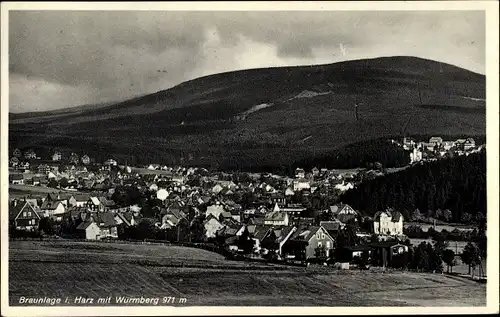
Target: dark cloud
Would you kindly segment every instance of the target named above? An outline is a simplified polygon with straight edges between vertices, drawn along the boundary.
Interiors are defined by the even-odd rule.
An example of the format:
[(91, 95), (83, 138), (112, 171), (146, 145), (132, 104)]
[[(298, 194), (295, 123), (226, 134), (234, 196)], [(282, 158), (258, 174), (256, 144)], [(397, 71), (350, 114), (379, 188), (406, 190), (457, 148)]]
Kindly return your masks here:
[(222, 12), (153, 11), (11, 11), (9, 15), (9, 70), (15, 81), (10, 84), (10, 110), (15, 111), (66, 107), (79, 104), (115, 100), (168, 88), (183, 81), (216, 72), (256, 67), (324, 63), (354, 58), (396, 55), (412, 55), (439, 60), (484, 73), (485, 53), (484, 13), (469, 11), (390, 12), (332, 11), (301, 12), (297, 11)]

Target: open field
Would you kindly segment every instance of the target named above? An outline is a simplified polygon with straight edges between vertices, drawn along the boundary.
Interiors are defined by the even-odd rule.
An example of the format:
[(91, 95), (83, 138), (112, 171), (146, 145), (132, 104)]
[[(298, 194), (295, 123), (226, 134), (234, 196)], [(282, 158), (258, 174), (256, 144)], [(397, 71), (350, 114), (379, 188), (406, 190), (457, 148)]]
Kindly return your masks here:
[(68, 297), (71, 304), (75, 296), (99, 297), (130, 296), (158, 297), (173, 296), (187, 299), (182, 305), (205, 305), (209, 306), (224, 305), (249, 305), (264, 306), (269, 305), (302, 306), (430, 306), (483, 306), (486, 302), (486, 285), (459, 278), (444, 275), (400, 272), (384, 273), (349, 271), (337, 271), (324, 268), (308, 268), (288, 267), (269, 264), (227, 261), (221, 255), (198, 249), (172, 246), (56, 241), (11, 241), (9, 245), (9, 300), (11, 305), (19, 305), (19, 296), (35, 296)]
[(9, 199), (29, 197), (38, 198), (45, 197), (48, 193), (69, 192), (71, 191), (66, 191), (58, 189), (46, 187), (38, 186), (21, 185), (17, 185), (9, 184)]
[(465, 231), (471, 231), (478, 227), (476, 225), (454, 224), (436, 224), (435, 226), (432, 224), (424, 223), (408, 222), (404, 224), (404, 227), (417, 226), (418, 226), (424, 231), (428, 231), (430, 227), (439, 232), (443, 230), (447, 230), (449, 232), (450, 232), (456, 229), (458, 230)]

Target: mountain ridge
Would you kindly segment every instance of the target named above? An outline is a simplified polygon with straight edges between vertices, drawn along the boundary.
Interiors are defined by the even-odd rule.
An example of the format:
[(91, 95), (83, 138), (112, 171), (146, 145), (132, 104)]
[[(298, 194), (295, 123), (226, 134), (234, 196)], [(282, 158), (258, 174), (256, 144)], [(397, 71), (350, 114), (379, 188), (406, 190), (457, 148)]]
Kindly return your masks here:
[(401, 56), (358, 60), (319, 65), (261, 68), (214, 74), (187, 81), (168, 89), (96, 109), (55, 117), (10, 119), (11, 146), (31, 146), (52, 147), (57, 139), (69, 148), (75, 144), (102, 144), (103, 155), (116, 155), (141, 160), (187, 161), (202, 164), (237, 164), (240, 159), (248, 164), (266, 164), (287, 165), (303, 156), (314, 155), (321, 150), (335, 149), (353, 143), (387, 136), (412, 134), (485, 135), (485, 76), (453, 65), (414, 57)]

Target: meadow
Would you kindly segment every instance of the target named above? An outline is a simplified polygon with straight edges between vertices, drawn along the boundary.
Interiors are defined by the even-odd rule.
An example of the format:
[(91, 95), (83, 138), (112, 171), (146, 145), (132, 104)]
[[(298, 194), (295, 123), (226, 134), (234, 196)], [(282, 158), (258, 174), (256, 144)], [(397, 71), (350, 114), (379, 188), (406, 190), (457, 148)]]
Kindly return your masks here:
[(60, 241), (9, 241), (9, 300), (11, 305), (19, 305), (19, 296), (56, 296), (72, 298), (79, 296), (89, 297), (128, 296), (162, 297), (173, 296), (187, 299), (182, 305), (201, 306), (229, 305), (234, 306), (461, 306), (484, 306), (486, 302), (486, 286), (463, 278), (437, 274), (401, 272), (342, 271), (321, 267), (290, 267), (271, 264), (228, 261), (218, 254), (198, 249), (174, 246)]

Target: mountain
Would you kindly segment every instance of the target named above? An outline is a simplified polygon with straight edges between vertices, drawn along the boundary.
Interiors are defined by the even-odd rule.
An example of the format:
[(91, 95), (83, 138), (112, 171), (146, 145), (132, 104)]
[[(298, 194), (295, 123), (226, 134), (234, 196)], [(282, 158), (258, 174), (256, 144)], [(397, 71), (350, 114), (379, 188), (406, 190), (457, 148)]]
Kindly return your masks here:
[(349, 61), (325, 65), (267, 68), (222, 73), (187, 81), (170, 89), (118, 103), (66, 113), (46, 113), (42, 116), (10, 116), (9, 139), (11, 147), (59, 148), (70, 150), (86, 151), (95, 156), (113, 155), (130, 162), (187, 163), (229, 168), (250, 168), (287, 165), (309, 156), (327, 152), (352, 143), (390, 136), (411, 135), (485, 135), (485, 76), (444, 63), (412, 57), (386, 57), (382, 58)]

